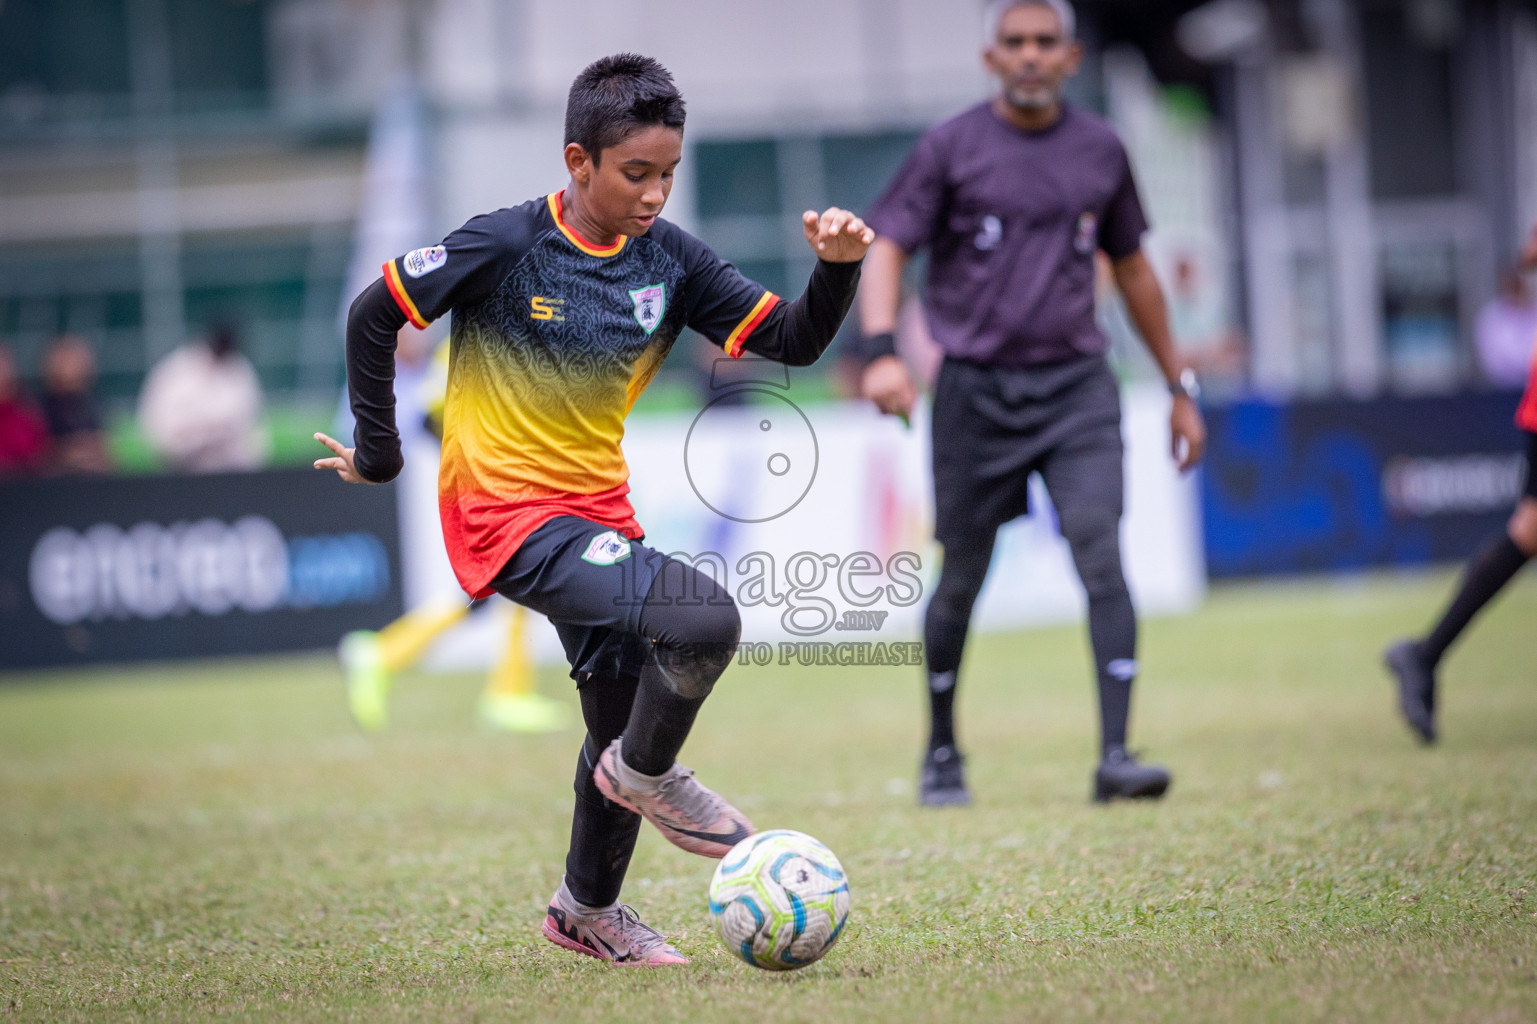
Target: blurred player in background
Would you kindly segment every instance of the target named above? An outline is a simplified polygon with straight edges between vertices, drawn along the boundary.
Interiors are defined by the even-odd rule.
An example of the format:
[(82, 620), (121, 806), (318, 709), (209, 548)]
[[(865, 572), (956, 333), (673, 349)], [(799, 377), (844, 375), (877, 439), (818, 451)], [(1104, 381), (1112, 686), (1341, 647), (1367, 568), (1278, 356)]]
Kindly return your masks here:
[[(388, 724), (388, 700), (395, 676), (417, 665), (434, 641), (488, 604), (485, 598), (470, 601), (456, 600), (433, 601), (412, 609), (380, 631), (359, 630), (344, 636), (338, 652), (344, 672), (349, 711), (364, 731), (380, 731)], [(566, 705), (535, 693), (535, 673), (527, 642), (527, 608), (514, 604), (507, 615), (506, 642), (489, 672), (477, 705), (477, 716), (487, 727), (512, 732), (549, 732), (566, 728), (569, 717)], [(426, 430), (441, 442), (448, 377), (450, 342), (446, 339), (439, 343), (423, 370), (404, 373), (396, 380), (397, 391), (405, 384), (415, 385)], [(397, 343), (397, 353), (421, 341), (421, 333), (412, 326), (401, 330)], [(397, 368), (423, 361), (397, 358)]]
[(1137, 671), (1135, 614), (1122, 572), (1119, 538), (1124, 476), (1118, 386), (1104, 355), (1108, 343), (1095, 322), (1095, 252), (1107, 253), (1128, 311), (1173, 393), (1172, 444), (1182, 471), (1196, 465), (1204, 450), (1205, 428), (1176, 357), (1163, 294), (1140, 245), (1147, 225), (1123, 146), (1106, 123), (1062, 101), (1062, 88), (1082, 60), (1073, 10), (1066, 0), (998, 0), (986, 8), (984, 63), (1001, 84), (1000, 94), (927, 132), (867, 216), (878, 237), (870, 253), (860, 302), (866, 360), (861, 391), (884, 412), (908, 416), (916, 395), (908, 370), (893, 351), (902, 272), (912, 253), (926, 246), (930, 253), (925, 301), (931, 333), (946, 354), (935, 388), (932, 429), (937, 539), (944, 549), (940, 578), (926, 611), (925, 638), (932, 727), (920, 777), (920, 801), (928, 806), (969, 803), (952, 717), (956, 683), (974, 602), (983, 585), (1000, 525), (1028, 512), (1027, 478), (1038, 471), (1046, 484), (1086, 592), (1101, 711), (1101, 758), (1092, 782), (1094, 799), (1162, 796), (1171, 780), (1164, 768), (1140, 764), (1126, 749), (1130, 694)]
[(625, 418), (686, 326), (736, 357), (746, 351), (789, 365), (808, 365), (827, 350), (851, 305), (871, 233), (856, 216), (836, 208), (803, 214), (803, 235), (818, 258), (803, 296), (789, 303), (751, 281), (692, 236), (659, 218), (683, 151), (684, 103), (667, 69), (649, 58), (622, 53), (590, 64), (573, 82), (566, 109), (564, 159), (571, 179), (562, 191), (473, 219), (439, 244), (400, 256), (353, 304), (348, 321), (348, 377), (357, 424), (355, 449), (318, 434), (335, 455), (315, 463), (352, 483), (390, 480), (403, 465), (391, 384), (396, 333), (408, 320), (420, 327), (452, 310), (452, 340), (439, 495), (446, 547), (461, 584), (473, 598), (497, 593), (550, 617), (565, 647), (588, 730), (577, 765), (571, 839), (564, 879), (550, 902), (541, 933), (557, 945), (614, 963), (662, 965), (687, 962), (665, 938), (617, 901), (643, 816), (680, 849), (718, 859), (754, 831), (749, 820), (675, 761), (699, 710), (735, 653), (741, 618), (728, 592), (711, 577), (646, 545), (628, 498), (628, 472), (621, 446)]
[[(1505, 529), (1487, 542), (1468, 563), (1458, 591), (1428, 635), (1395, 643), (1384, 654), (1385, 663), (1397, 682), (1400, 710), (1412, 731), (1427, 745), (1437, 740), (1437, 668), (1449, 648), (1478, 614), (1537, 552), (1537, 348), (1533, 348), (1526, 391), (1517, 410), (1516, 424), (1525, 434), (1527, 469), (1523, 493)], [(1537, 269), (1537, 225), (1534, 225), (1520, 256), (1523, 271)]]

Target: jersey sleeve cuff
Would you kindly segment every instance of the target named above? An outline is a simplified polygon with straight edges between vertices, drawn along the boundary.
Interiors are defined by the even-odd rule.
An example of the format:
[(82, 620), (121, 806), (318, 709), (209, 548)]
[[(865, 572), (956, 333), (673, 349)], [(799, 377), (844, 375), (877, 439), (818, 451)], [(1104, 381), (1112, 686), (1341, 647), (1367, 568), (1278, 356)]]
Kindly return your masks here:
[(725, 353), (733, 359), (740, 358), (745, 342), (779, 302), (779, 297), (766, 289), (763, 294), (747, 315), (731, 332), (723, 346)]
[(422, 316), (405, 288), (398, 269), (397, 261), (392, 259), (383, 265), (383, 275), (388, 289), (395, 302), (411, 323), (419, 329), (426, 329), (430, 323)]

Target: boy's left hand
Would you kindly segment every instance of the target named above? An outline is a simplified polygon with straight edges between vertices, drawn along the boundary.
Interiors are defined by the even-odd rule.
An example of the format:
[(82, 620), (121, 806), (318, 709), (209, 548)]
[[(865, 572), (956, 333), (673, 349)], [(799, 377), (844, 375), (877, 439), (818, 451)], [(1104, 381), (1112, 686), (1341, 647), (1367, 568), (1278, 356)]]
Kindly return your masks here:
[(856, 262), (862, 259), (876, 235), (860, 218), (849, 211), (831, 206), (819, 216), (810, 209), (803, 214), (803, 230), (808, 243), (820, 259), (830, 262)]
[(319, 459), (314, 462), (314, 468), (323, 470), (330, 469), (335, 470), (343, 481), (349, 483), (373, 483), (358, 475), (354, 462), (354, 449), (345, 446), (340, 442), (323, 433), (317, 433), (313, 437), (335, 453), (334, 457)]

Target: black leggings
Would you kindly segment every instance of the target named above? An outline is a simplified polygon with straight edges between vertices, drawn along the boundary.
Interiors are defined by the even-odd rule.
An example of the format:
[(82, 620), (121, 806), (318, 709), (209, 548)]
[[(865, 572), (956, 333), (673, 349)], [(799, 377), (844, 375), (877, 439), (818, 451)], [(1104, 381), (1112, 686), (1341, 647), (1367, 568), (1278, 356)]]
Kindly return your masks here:
[[(1061, 526), (1088, 598), (1089, 626), (1100, 700), (1102, 749), (1126, 744), (1131, 685), (1137, 670), (1135, 655), (1138, 624), (1122, 570), (1119, 543), (1119, 510), (1111, 505), (1090, 504), (1071, 513), (1064, 512)], [(996, 536), (996, 529), (964, 542), (945, 544), (940, 578), (925, 613), (925, 642), (929, 673), (938, 674), (959, 670), (974, 604), (986, 579)], [(947, 686), (943, 700), (953, 700), (953, 688)]]

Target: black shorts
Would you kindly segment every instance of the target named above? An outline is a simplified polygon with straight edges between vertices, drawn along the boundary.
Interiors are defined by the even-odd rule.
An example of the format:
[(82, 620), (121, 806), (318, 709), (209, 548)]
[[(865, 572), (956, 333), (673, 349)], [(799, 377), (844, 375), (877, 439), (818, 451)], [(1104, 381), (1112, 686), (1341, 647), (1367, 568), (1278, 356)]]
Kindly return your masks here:
[(559, 633), (574, 679), (587, 672), (607, 678), (637, 678), (653, 643), (638, 633), (640, 612), (646, 596), (664, 565), (684, 566), (638, 540), (627, 540), (610, 528), (575, 516), (560, 516), (538, 528), (519, 548), (489, 586), (506, 598), (546, 615)]
[(936, 539), (946, 547), (989, 540), (1000, 525), (1029, 512), (1028, 477), (1039, 471), (1062, 521), (1090, 510), (1119, 518), (1123, 505), (1123, 448), (1118, 384), (1104, 357), (1094, 356), (1065, 363), (1026, 369), (1001, 368), (946, 358), (936, 382), (932, 426), (932, 452), (936, 507)]
[(1537, 499), (1537, 432), (1526, 432), (1526, 456), (1527, 466), (1525, 483), (1522, 494), (1524, 498)]

